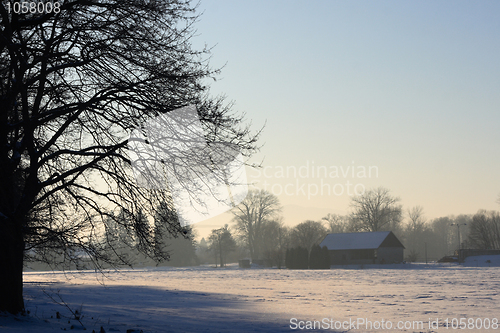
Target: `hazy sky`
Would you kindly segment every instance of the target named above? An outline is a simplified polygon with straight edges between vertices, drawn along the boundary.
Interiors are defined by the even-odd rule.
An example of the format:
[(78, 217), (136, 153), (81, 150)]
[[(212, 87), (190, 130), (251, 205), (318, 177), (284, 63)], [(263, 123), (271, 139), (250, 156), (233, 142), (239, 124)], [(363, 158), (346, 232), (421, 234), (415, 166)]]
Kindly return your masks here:
[[(428, 218), (465, 213), (474, 213), (479, 209), (500, 209), (496, 202), (500, 189), (500, 2), (496, 1), (274, 1), (206, 1), (200, 3), (201, 16), (195, 45), (215, 46), (211, 63), (216, 67), (226, 64), (219, 81), (212, 84), (212, 94), (226, 94), (235, 104), (235, 110), (245, 112), (256, 130), (266, 124), (261, 140), (263, 148), (252, 161), (262, 161), (268, 177), (262, 171), (248, 170), (249, 180), (274, 191), (284, 205), (324, 208), (347, 213), (350, 200), (348, 190), (385, 186), (400, 197), (405, 208), (421, 204)], [(293, 167), (298, 172), (302, 165), (302, 175), (293, 176)], [(367, 177), (357, 173), (365, 168)], [(368, 166), (374, 167), (369, 178)], [(312, 170), (322, 172), (312, 177)], [(279, 172), (288, 168), (289, 174)]]

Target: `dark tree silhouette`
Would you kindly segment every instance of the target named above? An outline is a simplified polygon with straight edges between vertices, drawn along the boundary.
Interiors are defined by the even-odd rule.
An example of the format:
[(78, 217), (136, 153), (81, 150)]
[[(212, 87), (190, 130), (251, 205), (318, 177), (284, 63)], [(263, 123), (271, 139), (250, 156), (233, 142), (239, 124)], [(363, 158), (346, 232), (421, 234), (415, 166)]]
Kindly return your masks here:
[(312, 269), (329, 269), (330, 267), (330, 259), (329, 252), (326, 246), (320, 247), (320, 246), (316, 244), (311, 249), (309, 256), (309, 268)]
[[(164, 259), (162, 265), (175, 266), (188, 266), (197, 264), (197, 259), (195, 251), (196, 247), (195, 237), (193, 229), (190, 225), (184, 226), (180, 226), (177, 215), (168, 204), (162, 204), (157, 209), (158, 211), (154, 219), (154, 237), (156, 257)], [(179, 233), (175, 231), (180, 230), (182, 231)]]
[(307, 249), (300, 246), (291, 248), (286, 251), (286, 255), (285, 262), (287, 268), (292, 269), (309, 269), (309, 255)]
[[(255, 136), (250, 136), (248, 127), (241, 126), (242, 118), (235, 115), (222, 99), (211, 99), (203, 83), (218, 73), (208, 65), (208, 50), (194, 50), (190, 43), (196, 18), (195, 9), (187, 0), (60, 0), (62, 10), (58, 13), (32, 14), (18, 14), (8, 11), (7, 0), (1, 4), (0, 61), (0, 267), (0, 311), (19, 312), (24, 309), (22, 293), (23, 256), (48, 247), (77, 250), (91, 256), (96, 264), (110, 260), (101, 241), (105, 220), (117, 216), (112, 211), (124, 210), (132, 216), (139, 216), (140, 211), (147, 216), (155, 216), (156, 207), (172, 199), (166, 190), (149, 190), (139, 187), (133, 178), (126, 150), (128, 133), (149, 119), (186, 105), (196, 105), (208, 142), (228, 142), (239, 147), (246, 157), (254, 148)], [(121, 224), (137, 237), (141, 249), (151, 256), (155, 255), (153, 238), (149, 235), (141, 218)], [(181, 230), (170, 228), (174, 234)]]

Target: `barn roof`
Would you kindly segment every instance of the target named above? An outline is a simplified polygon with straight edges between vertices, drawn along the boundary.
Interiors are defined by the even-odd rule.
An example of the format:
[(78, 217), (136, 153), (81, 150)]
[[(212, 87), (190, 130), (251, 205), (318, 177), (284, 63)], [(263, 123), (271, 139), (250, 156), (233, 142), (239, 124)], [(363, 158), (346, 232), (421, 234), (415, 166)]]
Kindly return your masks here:
[(330, 250), (343, 250), (366, 249), (376, 249), (380, 247), (404, 247), (403, 245), (391, 231), (382, 231), (378, 232), (369, 232), (347, 233), (342, 233), (328, 234), (320, 244), (321, 247), (326, 246)]

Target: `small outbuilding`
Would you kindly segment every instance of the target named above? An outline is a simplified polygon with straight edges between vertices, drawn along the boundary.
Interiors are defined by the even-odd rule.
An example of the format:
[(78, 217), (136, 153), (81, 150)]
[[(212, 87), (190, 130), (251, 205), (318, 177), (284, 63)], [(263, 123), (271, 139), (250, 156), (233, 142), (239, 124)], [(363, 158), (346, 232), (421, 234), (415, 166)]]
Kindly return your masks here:
[(401, 263), (404, 259), (404, 246), (394, 234), (392, 231), (382, 231), (378, 232), (339, 233), (332, 234), (328, 234), (320, 244), (321, 247), (326, 246), (330, 254), (330, 261), (332, 265), (367, 264)]

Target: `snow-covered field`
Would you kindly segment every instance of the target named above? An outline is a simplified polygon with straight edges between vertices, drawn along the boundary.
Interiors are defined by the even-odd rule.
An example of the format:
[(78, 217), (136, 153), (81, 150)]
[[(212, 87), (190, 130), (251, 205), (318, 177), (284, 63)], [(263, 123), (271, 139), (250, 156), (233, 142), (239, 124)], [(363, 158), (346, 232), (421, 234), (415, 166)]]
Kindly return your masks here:
[[(402, 268), (349, 269), (314, 270), (242, 269), (233, 266), (223, 269), (207, 267), (183, 268), (154, 268), (116, 271), (103, 275), (92, 272), (25, 272), (25, 299), (29, 315), (25, 317), (0, 316), (0, 332), (58, 332), (62, 330), (82, 330), (82, 323), (88, 332), (99, 332), (102, 327), (105, 332), (249, 332), (279, 332), (302, 331), (299, 327), (322, 326), (316, 331), (364, 332), (404, 331), (409, 332), (441, 332), (456, 331), (462, 317), (468, 332), (487, 331), (476, 326), (489, 324), (489, 331), (500, 331), (495, 318), (500, 318), (500, 267), (469, 267), (433, 264), (429, 265), (406, 265)], [(54, 301), (66, 303), (73, 312), (79, 311), (81, 324), (65, 305), (57, 305)], [(448, 317), (449, 327), (444, 326)]]

